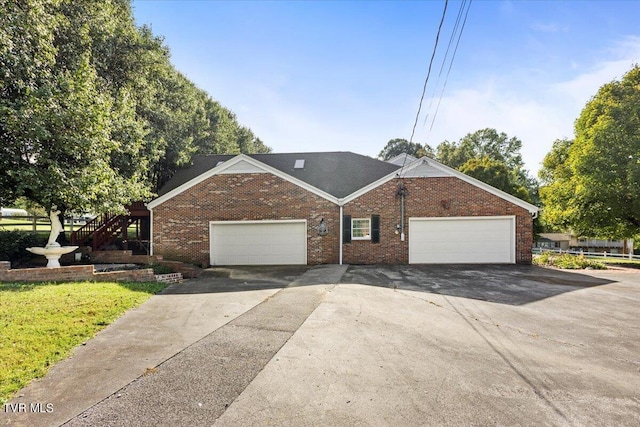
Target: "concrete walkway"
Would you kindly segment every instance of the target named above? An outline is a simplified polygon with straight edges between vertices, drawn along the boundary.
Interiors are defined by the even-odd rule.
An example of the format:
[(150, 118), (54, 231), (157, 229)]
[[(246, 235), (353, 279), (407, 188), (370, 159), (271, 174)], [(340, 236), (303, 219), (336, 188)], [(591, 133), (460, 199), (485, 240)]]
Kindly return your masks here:
[[(189, 425), (198, 425), (200, 420), (217, 418), (289, 338), (319, 303), (326, 290), (325, 286), (306, 287), (320, 282), (337, 283), (347, 266), (321, 266), (309, 270), (290, 284), (291, 288), (283, 292), (278, 288), (237, 292), (218, 292), (212, 279), (192, 283), (198, 293), (188, 295), (188, 285), (174, 285), (123, 316), (74, 352), (72, 357), (55, 366), (45, 378), (35, 381), (10, 402), (14, 405), (24, 403), (26, 410), (15, 413), (4, 411), (0, 420), (3, 425), (29, 426), (88, 425), (179, 425), (170, 421), (173, 415), (184, 421), (184, 412), (195, 408), (206, 407)], [(51, 412), (31, 412), (30, 404), (40, 402), (45, 410), (50, 404)], [(194, 363), (197, 369), (184, 369)]]

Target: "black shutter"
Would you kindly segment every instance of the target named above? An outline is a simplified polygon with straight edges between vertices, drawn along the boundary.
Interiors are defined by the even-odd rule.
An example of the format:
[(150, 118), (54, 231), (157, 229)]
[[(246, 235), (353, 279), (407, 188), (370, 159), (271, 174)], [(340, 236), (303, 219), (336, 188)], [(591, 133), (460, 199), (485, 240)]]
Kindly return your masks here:
[(380, 216), (378, 215), (372, 215), (371, 218), (371, 235), (372, 243), (379, 243), (380, 241)]
[(350, 215), (344, 215), (343, 220), (343, 243), (350, 243), (351, 241), (351, 228), (352, 224), (351, 217)]

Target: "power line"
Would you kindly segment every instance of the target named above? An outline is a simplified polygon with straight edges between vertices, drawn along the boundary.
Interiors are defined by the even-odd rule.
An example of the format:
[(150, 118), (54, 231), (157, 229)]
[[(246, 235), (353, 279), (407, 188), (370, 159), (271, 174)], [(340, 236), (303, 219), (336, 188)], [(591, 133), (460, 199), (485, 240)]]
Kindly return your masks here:
[(433, 116), (431, 124), (429, 129), (429, 133), (430, 133), (434, 125), (442, 98), (444, 93), (452, 66), (459, 46), (460, 40), (466, 24), (468, 15), (472, 0), (469, 0), (465, 14), (464, 20), (461, 27), (456, 44), (447, 73), (445, 79), (443, 87), (439, 97), (435, 112)]
[[(426, 78), (424, 84), (420, 100), (418, 109), (414, 123), (409, 143), (413, 141), (414, 136), (416, 127), (420, 114), (428, 81), (429, 79), (433, 62), (437, 49), (439, 38), (444, 20), (445, 19), (448, 2), (448, 0), (445, 0), (444, 8), (438, 29), (433, 50), (430, 61)], [(405, 159), (406, 162), (406, 156)]]
[(456, 19), (447, 47), (438, 75), (438, 78), (434, 87), (433, 91), (425, 117), (423, 124), (426, 125), (431, 113), (434, 100), (436, 97), (437, 89), (439, 85), (446, 63), (457, 33), (463, 13), (465, 4), (466, 4), (467, 0), (462, 0)]

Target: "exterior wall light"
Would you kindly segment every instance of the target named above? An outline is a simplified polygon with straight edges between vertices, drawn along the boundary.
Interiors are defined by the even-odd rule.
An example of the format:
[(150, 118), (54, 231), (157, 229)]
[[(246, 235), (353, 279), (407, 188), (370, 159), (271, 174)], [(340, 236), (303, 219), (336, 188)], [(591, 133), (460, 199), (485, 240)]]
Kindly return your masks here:
[(318, 233), (320, 236), (324, 236), (328, 234), (328, 228), (324, 219), (325, 218), (322, 218), (318, 227)]

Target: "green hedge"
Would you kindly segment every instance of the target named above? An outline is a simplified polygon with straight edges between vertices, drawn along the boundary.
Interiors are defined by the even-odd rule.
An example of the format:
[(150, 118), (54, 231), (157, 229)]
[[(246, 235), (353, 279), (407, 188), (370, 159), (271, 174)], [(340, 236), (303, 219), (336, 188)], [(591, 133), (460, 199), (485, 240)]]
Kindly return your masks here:
[(0, 261), (10, 261), (13, 268), (25, 260), (29, 259), (32, 255), (25, 249), (29, 247), (41, 247), (45, 245), (47, 241), (47, 238), (29, 231), (15, 230), (10, 231), (2, 229), (0, 229)]

